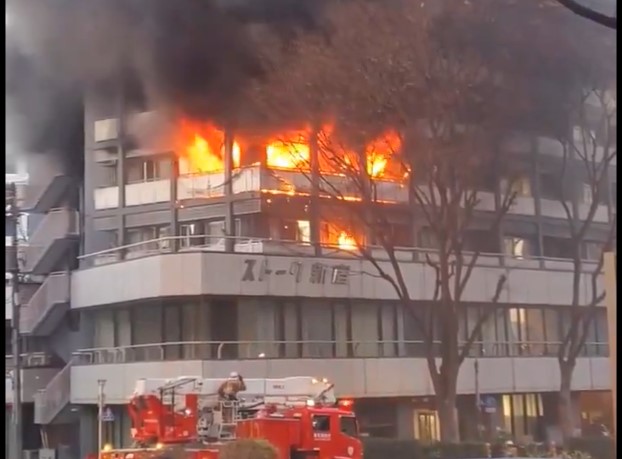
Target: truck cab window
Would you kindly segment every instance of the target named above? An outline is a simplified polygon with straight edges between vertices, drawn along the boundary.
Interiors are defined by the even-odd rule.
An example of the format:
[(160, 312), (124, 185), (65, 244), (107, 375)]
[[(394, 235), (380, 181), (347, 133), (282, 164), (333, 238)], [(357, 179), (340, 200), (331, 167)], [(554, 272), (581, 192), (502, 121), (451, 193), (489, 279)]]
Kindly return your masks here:
[(313, 432), (319, 432), (326, 433), (330, 432), (330, 416), (324, 415), (314, 415), (312, 420)]
[(358, 428), (356, 420), (353, 416), (342, 416), (340, 419), (340, 432), (350, 437), (358, 437)]

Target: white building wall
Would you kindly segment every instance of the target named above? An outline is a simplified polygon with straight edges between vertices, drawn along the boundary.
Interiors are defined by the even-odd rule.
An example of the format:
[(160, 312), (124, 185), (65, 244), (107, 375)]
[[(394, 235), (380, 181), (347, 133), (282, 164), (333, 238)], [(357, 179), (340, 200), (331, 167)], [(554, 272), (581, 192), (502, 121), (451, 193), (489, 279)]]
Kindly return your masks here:
[[(322, 258), (212, 253), (176, 253), (141, 258), (72, 272), (71, 308), (79, 308), (127, 302), (152, 298), (209, 295), (251, 296), (258, 297), (359, 298), (374, 300), (397, 300), (396, 293), (388, 282), (373, 276), (375, 268), (365, 261), (349, 258)], [(568, 270), (523, 268), (517, 261), (513, 267), (499, 266), (499, 257), (481, 257), (481, 265), (475, 268), (463, 294), (463, 301), (488, 302), (493, 297), (499, 277), (503, 274), (508, 278), (499, 302), (508, 304), (567, 305), (571, 303), (572, 272)], [(402, 272), (410, 289), (412, 300), (429, 300), (434, 295), (435, 275), (432, 269), (423, 262), (417, 261), (402, 263)], [(340, 266), (347, 267), (350, 273), (346, 283), (340, 284), (332, 281), (333, 269)], [(327, 272), (324, 283), (314, 282), (311, 273), (318, 264)], [(591, 289), (590, 276), (585, 274), (582, 292), (587, 297)], [(298, 281), (288, 270), (297, 264), (303, 272)], [(267, 267), (273, 272), (260, 279), (259, 272)], [(250, 265), (254, 268), (252, 278), (244, 278)], [(391, 273), (390, 264), (381, 262), (384, 269)], [(286, 271), (283, 275), (275, 275), (280, 270)]]
[[(432, 396), (433, 389), (425, 359), (409, 358), (373, 358), (367, 359), (298, 359), (219, 361), (179, 361), (123, 364), (77, 365), (72, 368), (71, 399), (73, 403), (97, 403), (97, 379), (106, 379), (106, 397), (109, 404), (123, 404), (128, 400), (134, 389), (136, 381), (141, 378), (170, 378), (182, 376), (198, 376), (206, 378), (222, 378), (234, 370), (249, 378), (277, 378), (299, 376), (327, 377), (336, 384), (337, 395), (356, 397)], [(554, 357), (479, 358), (480, 374), (479, 391), (486, 394), (532, 392), (555, 392), (559, 390), (559, 365)], [(610, 385), (608, 359), (604, 357), (580, 358), (573, 381), (573, 390), (607, 390)], [(475, 390), (475, 377), (473, 359), (466, 359), (459, 372), (458, 394), (473, 394)]]

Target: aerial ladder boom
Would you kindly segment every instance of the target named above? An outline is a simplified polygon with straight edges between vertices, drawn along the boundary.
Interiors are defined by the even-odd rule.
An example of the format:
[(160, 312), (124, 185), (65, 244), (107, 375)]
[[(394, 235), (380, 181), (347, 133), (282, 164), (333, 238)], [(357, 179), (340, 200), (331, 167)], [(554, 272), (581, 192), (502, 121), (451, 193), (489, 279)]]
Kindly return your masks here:
[(333, 385), (326, 380), (309, 377), (293, 377), (278, 379), (244, 379), (246, 389), (237, 393), (235, 400), (223, 400), (219, 395), (219, 389), (223, 383), (223, 379), (204, 378), (197, 376), (184, 376), (170, 379), (148, 378), (138, 380), (130, 405), (131, 416), (134, 420), (133, 437), (140, 441), (163, 441), (167, 442), (210, 439), (208, 438), (227, 439), (233, 438), (237, 421), (261, 410), (309, 406), (317, 404), (332, 405), (336, 403)]

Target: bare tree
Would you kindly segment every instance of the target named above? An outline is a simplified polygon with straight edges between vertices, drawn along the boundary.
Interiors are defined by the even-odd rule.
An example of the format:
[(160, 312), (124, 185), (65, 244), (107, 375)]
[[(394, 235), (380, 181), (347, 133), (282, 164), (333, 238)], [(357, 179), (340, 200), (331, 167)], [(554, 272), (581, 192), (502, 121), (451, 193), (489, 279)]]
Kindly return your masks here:
[[(461, 320), (467, 308), (467, 289), (484, 247), (469, 247), (469, 235), (476, 219), (488, 238), (493, 240), (491, 251), (499, 251), (499, 225), (515, 199), (510, 185), (502, 194), (497, 186), (500, 175), (512, 181), (514, 174), (499, 147), (506, 119), (512, 118), (519, 105), (506, 104), (512, 92), (511, 74), (504, 74), (497, 64), (481, 54), (481, 39), (494, 41), (486, 12), (466, 2), (450, 2), (450, 7), (431, 10), (418, 1), (416, 9), (370, 2), (345, 2), (333, 7), (330, 44), (323, 43), (321, 37), (305, 37), (294, 44), (298, 51), (295, 58), (275, 59), (273, 80), (254, 89), (253, 100), (261, 106), (260, 112), (297, 119), (311, 120), (310, 144), (316, 153), (300, 170), (308, 175), (318, 195), (350, 218), (352, 225), (363, 230), (366, 237), (356, 239), (357, 255), (374, 267), (368, 274), (388, 281), (423, 338), (426, 361), (435, 392), (443, 441), (457, 441), (459, 435), (455, 410), (459, 369), (480, 337), (483, 325), (494, 315), (507, 278), (500, 275), (474, 326), (462, 340)], [(399, 243), (388, 216), (388, 207), (381, 197), (382, 175), (373, 169), (370, 146), (389, 130), (394, 140), (385, 142), (382, 153), (397, 171), (391, 179), (399, 181), (408, 194), (407, 212), (421, 219), (433, 235), (437, 246), (422, 259), (435, 279), (435, 289), (423, 306), (407, 277)]]
[[(595, 315), (605, 296), (605, 291), (598, 279), (602, 274), (604, 252), (611, 250), (614, 242), (616, 223), (616, 214), (607, 217), (606, 206), (601, 205), (609, 197), (609, 175), (612, 171), (610, 167), (616, 158), (616, 102), (612, 92), (600, 87), (590, 87), (585, 85), (578, 92), (571, 119), (574, 125), (572, 132), (561, 140), (563, 151), (559, 200), (564, 211), (569, 233), (569, 245), (573, 266), (571, 301), (571, 318), (562, 331), (562, 340), (558, 353), (561, 380), (559, 402), (560, 417), (564, 439), (574, 435), (574, 427), (571, 402), (572, 377), (578, 358), (585, 347), (590, 328), (594, 327)], [(595, 244), (596, 257), (597, 263), (585, 263), (587, 244)], [(595, 239), (590, 233), (600, 227), (609, 227)], [(575, 192), (571, 194), (564, 182), (573, 182)], [(584, 189), (576, 190), (576, 183), (583, 184)]]

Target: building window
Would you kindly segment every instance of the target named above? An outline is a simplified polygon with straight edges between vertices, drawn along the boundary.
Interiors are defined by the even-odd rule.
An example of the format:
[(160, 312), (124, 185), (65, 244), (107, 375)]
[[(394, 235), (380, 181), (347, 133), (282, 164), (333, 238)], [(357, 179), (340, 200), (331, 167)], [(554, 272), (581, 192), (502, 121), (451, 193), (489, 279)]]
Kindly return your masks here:
[(591, 184), (585, 183), (584, 182), (582, 189), (582, 200), (584, 204), (591, 205), (592, 203), (594, 198), (593, 194), (593, 190)]
[(592, 241), (585, 241), (582, 245), (582, 258), (585, 260), (596, 261), (600, 259), (602, 251), (602, 244), (598, 242)]
[(505, 430), (513, 435), (515, 439), (522, 442), (527, 440), (536, 441), (543, 441), (545, 434), (543, 420), (543, 408), (542, 399), (540, 394), (514, 394), (512, 395), (503, 395), (502, 401)]
[(148, 227), (129, 228), (126, 233), (126, 243), (132, 247), (127, 248), (129, 252), (139, 252), (150, 251), (165, 250), (170, 248), (170, 239), (161, 240), (157, 240), (170, 237), (170, 228), (167, 226), (150, 226)]
[(508, 237), (504, 237), (504, 254), (512, 256), (518, 259), (522, 259), (531, 255), (530, 245), (530, 241), (524, 238), (520, 237), (506, 236)]
[(203, 232), (203, 222), (194, 222), (192, 223), (186, 223), (180, 224), (179, 228), (180, 242), (180, 247), (185, 248), (187, 247), (200, 246), (204, 245), (205, 241), (205, 236)]
[(553, 237), (545, 236), (543, 239), (543, 256), (552, 258), (569, 259), (573, 257), (574, 248), (570, 239), (566, 238)]
[(438, 239), (436, 235), (432, 229), (428, 227), (424, 227), (419, 231), (418, 236), (418, 243), (421, 248), (438, 249)]
[(557, 200), (561, 199), (562, 193), (562, 184), (559, 175), (554, 174), (550, 173), (543, 173), (539, 175), (540, 196), (544, 199)]
[(311, 241), (311, 235), (310, 222), (307, 220), (296, 220), (296, 241), (301, 242), (307, 243)]
[(207, 234), (206, 243), (210, 245), (224, 244), (226, 232), (225, 227), (225, 220), (219, 220), (217, 221), (213, 221), (207, 222), (206, 227), (206, 236)]
[(515, 193), (517, 197), (532, 197), (531, 182), (529, 176), (520, 176), (515, 179), (511, 182), (506, 178), (502, 178), (500, 182), (500, 188), (501, 196), (505, 196), (511, 193)]
[(147, 159), (141, 158), (130, 158), (127, 162), (128, 171), (127, 174), (127, 184), (155, 181), (170, 178), (171, 174), (171, 163), (169, 158), (151, 158)]
[(110, 187), (118, 185), (117, 178), (117, 169), (116, 165), (112, 166), (101, 166), (97, 168), (97, 174), (99, 178), (99, 186), (104, 187)]

